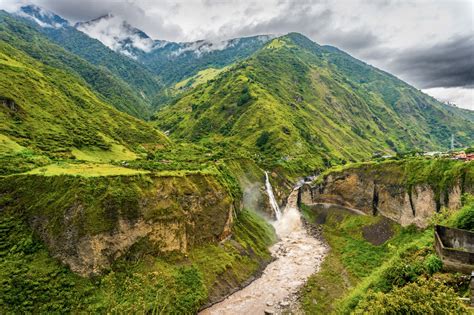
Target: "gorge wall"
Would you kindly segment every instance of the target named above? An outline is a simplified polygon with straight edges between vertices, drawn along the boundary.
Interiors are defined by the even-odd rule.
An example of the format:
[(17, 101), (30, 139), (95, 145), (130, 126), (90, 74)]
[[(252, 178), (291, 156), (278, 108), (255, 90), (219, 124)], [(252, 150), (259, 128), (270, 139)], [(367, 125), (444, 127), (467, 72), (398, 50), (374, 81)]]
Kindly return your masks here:
[(195, 174), (180, 176), (163, 176), (151, 175), (86, 177), (74, 176), (14, 176), (0, 179), (1, 212), (22, 216), (47, 246), (51, 254), (69, 266), (71, 270), (84, 276), (94, 275), (111, 266), (115, 260), (127, 253), (131, 252), (135, 255), (140, 255), (142, 251), (152, 252), (156, 254), (175, 251), (185, 253), (194, 246), (209, 242), (218, 242), (230, 235), (234, 211), (240, 207), (240, 202), (234, 198), (228, 188), (213, 175)]
[(404, 226), (414, 224), (419, 227), (426, 227), (429, 223), (429, 219), (443, 207), (458, 209), (461, 205), (461, 197), (463, 193), (474, 193), (474, 164), (448, 160), (435, 160), (414, 159), (408, 160), (360, 164), (328, 172), (322, 175), (310, 185), (306, 184), (300, 190), (300, 201), (308, 205), (316, 203), (332, 203), (360, 210), (369, 215), (381, 215), (397, 222)]

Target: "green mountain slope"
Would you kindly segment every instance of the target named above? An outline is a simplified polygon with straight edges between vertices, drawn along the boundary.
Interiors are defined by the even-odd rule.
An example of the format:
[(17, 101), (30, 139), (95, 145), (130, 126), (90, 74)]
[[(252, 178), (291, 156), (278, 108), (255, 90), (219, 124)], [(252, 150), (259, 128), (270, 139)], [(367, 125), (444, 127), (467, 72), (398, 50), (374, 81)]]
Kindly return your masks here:
[(53, 43), (46, 37), (35, 29), (28, 20), (13, 17), (4, 11), (0, 11), (0, 40), (8, 43), (14, 47), (23, 51), (29, 55), (47, 65), (73, 72), (82, 77), (87, 83), (102, 99), (102, 100), (111, 104), (120, 110), (128, 113), (137, 117), (147, 117), (149, 113), (149, 105), (145, 99), (138, 90), (134, 89), (107, 69), (95, 66), (83, 59), (67, 51), (63, 48)]
[(245, 61), (239, 63), (222, 73), (208, 84), (199, 86), (187, 93), (171, 105), (159, 110), (154, 117), (156, 125), (165, 130), (169, 130), (173, 137), (196, 141), (225, 141), (246, 148), (256, 156), (274, 164), (280, 164), (286, 168), (313, 169), (329, 163), (366, 158), (379, 151), (390, 152), (417, 149), (447, 149), (452, 133), (463, 144), (468, 145), (474, 142), (474, 126), (457, 109), (444, 105), (394, 77), (353, 58), (335, 48), (319, 46), (300, 34), (293, 33), (273, 40)]
[(126, 159), (141, 151), (146, 147), (165, 147), (169, 142), (165, 136), (142, 121), (120, 112), (100, 99), (77, 74), (43, 64), (4, 42), (0, 42), (0, 113), (0, 139), (2, 143), (2, 154), (6, 155), (19, 154), (26, 151), (38, 154), (45, 154), (51, 157), (80, 158), (93, 153), (115, 155), (120, 159)]
[(51, 19), (56, 23), (61, 25), (61, 27), (44, 27), (32, 21), (29, 23), (37, 30), (45, 35), (52, 41), (64, 48), (70, 52), (77, 55), (95, 65), (108, 70), (124, 81), (134, 89), (139, 91), (140, 95), (145, 95), (147, 102), (161, 89), (162, 85), (157, 76), (153, 74), (141, 64), (121, 54), (115, 52), (107, 47), (99, 41), (89, 36), (69, 25), (67, 21), (51, 12), (45, 15), (41, 13), (43, 9), (32, 5), (21, 7), (22, 14), (33, 18), (45, 23), (51, 23)]
[[(164, 82), (168, 84), (174, 84), (188, 77), (194, 76), (200, 71), (211, 67), (216, 68), (222, 68), (236, 61), (246, 58), (262, 47), (271, 37), (266, 35), (232, 39), (225, 43), (212, 44), (205, 41), (200, 41), (188, 43), (176, 43), (172, 42), (164, 44), (160, 47), (153, 49), (150, 53), (143, 54), (138, 57), (140, 61), (155, 73), (159, 74)], [(216, 45), (226, 46), (216, 48)]]

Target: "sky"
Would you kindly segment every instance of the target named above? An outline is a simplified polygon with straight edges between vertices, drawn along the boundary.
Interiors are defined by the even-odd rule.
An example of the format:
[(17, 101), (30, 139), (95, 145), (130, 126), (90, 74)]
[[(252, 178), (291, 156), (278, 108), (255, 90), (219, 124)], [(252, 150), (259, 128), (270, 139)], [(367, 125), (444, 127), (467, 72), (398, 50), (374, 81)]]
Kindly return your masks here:
[(73, 22), (89, 20), (108, 13), (121, 17), (153, 38), (174, 41), (193, 41), (201, 39), (220, 40), (262, 34), (282, 35), (291, 32), (300, 32), (320, 44), (335, 46), (366, 62), (391, 73), (438, 99), (474, 110), (474, 0), (254, 0), (179, 0), (175, 1), (129, 0), (0, 0), (0, 8), (12, 11), (20, 5), (32, 3), (48, 9)]

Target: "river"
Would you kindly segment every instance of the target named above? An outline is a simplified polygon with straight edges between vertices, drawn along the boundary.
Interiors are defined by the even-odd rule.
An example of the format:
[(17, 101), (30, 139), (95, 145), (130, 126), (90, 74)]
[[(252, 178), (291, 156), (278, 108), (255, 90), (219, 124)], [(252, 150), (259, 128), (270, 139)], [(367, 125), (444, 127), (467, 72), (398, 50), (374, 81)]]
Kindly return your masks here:
[(200, 312), (201, 315), (234, 315), (238, 314), (257, 315), (267, 313), (279, 314), (282, 310), (294, 305), (294, 301), (297, 293), (309, 276), (318, 271), (328, 249), (324, 243), (309, 234), (303, 225), (297, 203), (298, 189), (294, 189), (288, 198), (287, 205), (279, 219), (273, 222), (276, 232), (280, 240), (270, 248), (271, 253), (275, 260), (268, 265), (261, 276), (243, 289), (234, 293), (224, 300)]

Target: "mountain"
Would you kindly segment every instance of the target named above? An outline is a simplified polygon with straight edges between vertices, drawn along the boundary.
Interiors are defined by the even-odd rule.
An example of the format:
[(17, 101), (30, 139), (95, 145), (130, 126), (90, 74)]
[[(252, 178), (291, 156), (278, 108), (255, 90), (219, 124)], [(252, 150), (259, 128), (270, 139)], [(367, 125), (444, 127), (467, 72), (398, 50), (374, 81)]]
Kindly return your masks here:
[(168, 85), (176, 83), (188, 77), (195, 75), (200, 71), (210, 67), (220, 68), (247, 57), (263, 46), (263, 45), (274, 36), (264, 35), (216, 41), (202, 40), (191, 42), (173, 42), (162, 40), (154, 40), (144, 32), (134, 27), (122, 18), (112, 14), (108, 14), (89, 21), (76, 23), (75, 27), (82, 32), (98, 40), (111, 49), (115, 51), (138, 61), (154, 73), (160, 76), (163, 81)]
[[(0, 137), (2, 145), (1, 156), (19, 154), (26, 158), (33, 154), (59, 158), (82, 158), (96, 154), (110, 157), (114, 156), (118, 159), (126, 159), (144, 151), (144, 147), (157, 148), (167, 146), (169, 142), (165, 136), (142, 121), (120, 112), (105, 102), (95, 93), (81, 76), (65, 67), (53, 67), (54, 62), (47, 64), (39, 61), (28, 53), (12, 46), (6, 41), (0, 41), (0, 68), (2, 75), (0, 79)], [(32, 51), (33, 56), (36, 51)]]
[(84, 79), (91, 88), (106, 102), (121, 110), (137, 117), (148, 117), (150, 108), (148, 104), (139, 91), (135, 89), (104, 67), (94, 65), (54, 43), (50, 41), (47, 37), (37, 30), (34, 23), (22, 18), (15, 17), (3, 11), (0, 11), (0, 39), (16, 48), (24, 51), (29, 55), (45, 64), (58, 68), (65, 69), (78, 75)]
[(35, 5), (28, 5), (22, 7), (18, 13), (18, 15), (29, 19), (33, 21), (42, 27), (47, 28), (61, 28), (69, 26), (69, 22), (61, 17), (50, 11)]
[(89, 36), (98, 40), (111, 49), (134, 59), (138, 59), (138, 55), (149, 52), (158, 45), (165, 43), (165, 41), (155, 41), (149, 37), (146, 33), (132, 26), (127, 22), (121, 18), (112, 14), (108, 14), (92, 20), (84, 22), (79, 22), (75, 24), (76, 28)]
[[(163, 102), (163, 94), (170, 93), (165, 89), (183, 80), (197, 75), (199, 71), (205, 70), (211, 67), (219, 69), (246, 58), (263, 46), (273, 35), (264, 35), (216, 41), (203, 40), (192, 42), (170, 42), (162, 40), (154, 40), (144, 32), (134, 27), (122, 18), (112, 14), (108, 14), (89, 21), (79, 22), (72, 27), (68, 21), (54, 13), (34, 5), (29, 5), (21, 8), (17, 15), (31, 21), (30, 25), (61, 47), (95, 65), (108, 70), (136, 91), (135, 94), (144, 99), (137, 104), (144, 102), (159, 107)], [(139, 117), (144, 117), (142, 113), (138, 114), (127, 110), (125, 111)]]
[(152, 71), (161, 76), (163, 81), (168, 84), (175, 83), (197, 74), (200, 71), (211, 67), (216, 68), (221, 68), (240, 60), (245, 59), (263, 46), (273, 36), (269, 35), (261, 35), (259, 36), (246, 37), (214, 42), (201, 40), (196, 42), (180, 43), (169, 42), (156, 47), (148, 53), (140, 56), (138, 59)]
[[(20, 8), (18, 15), (34, 21), (31, 25), (53, 42), (72, 53), (86, 60), (92, 64), (110, 72), (122, 80), (132, 88), (138, 97), (147, 103), (150, 103), (156, 93), (161, 90), (162, 84), (158, 77), (141, 64), (109, 48), (97, 40), (71, 26), (68, 22), (58, 15), (36, 6), (31, 5)], [(65, 21), (58, 27), (46, 27), (51, 18), (55, 21)]]
[(320, 46), (300, 34), (292, 33), (285, 36), (274, 39), (247, 59), (222, 72), (207, 84), (200, 85), (186, 93), (170, 105), (158, 111), (154, 117), (156, 125), (169, 132), (174, 138), (211, 143), (228, 142), (248, 150), (271, 165), (281, 165), (286, 168), (306, 171), (334, 163), (364, 159), (379, 151), (390, 153), (418, 149), (434, 150), (448, 149), (452, 133), (464, 146), (473, 145), (474, 126), (465, 113), (439, 102), (391, 75), (364, 63), (335, 48)]

